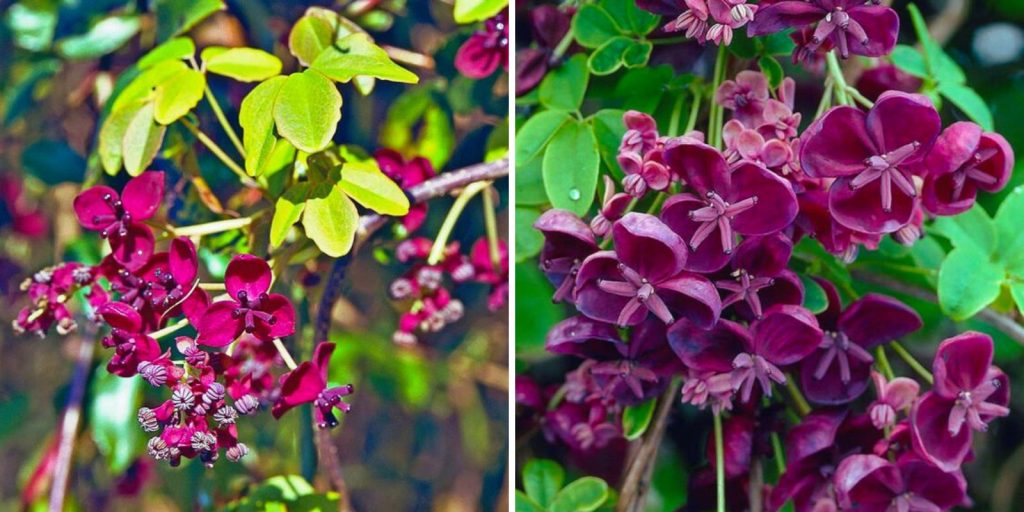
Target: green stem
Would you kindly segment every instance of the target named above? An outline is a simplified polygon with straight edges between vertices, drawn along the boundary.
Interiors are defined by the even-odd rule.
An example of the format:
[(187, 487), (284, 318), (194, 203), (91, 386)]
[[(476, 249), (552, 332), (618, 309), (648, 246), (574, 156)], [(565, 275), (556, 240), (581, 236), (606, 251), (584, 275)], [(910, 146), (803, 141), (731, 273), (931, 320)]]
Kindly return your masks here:
[(683, 102), (685, 95), (679, 94), (674, 104), (670, 120), (668, 136), (675, 137), (679, 135), (679, 125), (682, 114)]
[(457, 197), (443, 222), (428, 256), (427, 263), (430, 265), (435, 265), (439, 263), (443, 256), (449, 238), (459, 217), (470, 200), (476, 195), (491, 185), (490, 181), (480, 181), (468, 185)]
[(499, 243), (499, 236), (497, 227), (495, 203), (493, 195), (497, 193), (493, 188), (489, 188), (482, 193), (486, 234), (488, 242), (489, 252), (493, 269), (497, 272), (501, 265), (501, 261)]
[(648, 41), (653, 45), (663, 45), (683, 43), (691, 39), (684, 36), (679, 37), (666, 38), (658, 39), (649, 39)]
[(830, 76), (834, 79), (834, 90), (837, 101), (842, 105), (851, 105), (852, 103), (847, 93), (848, 85), (845, 80), (841, 67), (836, 56), (835, 51), (829, 51), (826, 56), (826, 61)]
[(280, 338), (274, 338), (273, 343), (275, 347), (281, 356), (287, 366), (290, 370), (294, 370), (298, 367), (291, 355), (287, 349), (284, 345)]
[(722, 425), (721, 415), (714, 413), (715, 458), (716, 457), (716, 480), (717, 512), (726, 512), (725, 495), (725, 488), (724, 455)]
[(186, 118), (180, 118), (181, 123), (205, 146), (226, 166), (240, 178), (245, 185), (258, 187), (258, 184), (247, 174), (245, 170), (232, 159), (209, 137), (204, 133), (194, 124)]
[(701, 96), (695, 87), (690, 89), (693, 91), (693, 98), (688, 121), (683, 133), (687, 133), (695, 129), (700, 110), (701, 100)]
[(780, 437), (777, 432), (772, 432), (770, 436), (774, 454), (774, 457), (777, 469), (780, 475), (785, 472), (785, 458)]
[(169, 325), (161, 329), (151, 333), (149, 336), (154, 339), (159, 339), (173, 333), (178, 330), (190, 324), (189, 323), (188, 319), (182, 319), (177, 322)]
[(829, 77), (825, 81), (825, 87), (822, 96), (815, 114), (815, 119), (820, 118), (824, 113), (827, 110), (832, 106), (832, 99), (834, 88), (834, 81)]
[(245, 227), (253, 222), (253, 217), (241, 217), (243, 218), (228, 219), (206, 223), (174, 228), (172, 233), (176, 236), (183, 236), (187, 237), (200, 236), (228, 231)]
[(892, 381), (895, 376), (890, 364), (883, 345), (879, 345), (875, 351), (876, 359), (880, 370), (887, 380)]
[(667, 198), (669, 195), (663, 192), (659, 192), (650, 206), (647, 211), (648, 214), (652, 214), (658, 210)]
[(861, 94), (858, 89), (852, 86), (847, 86), (846, 91), (855, 101), (865, 107), (870, 109), (874, 106), (874, 102), (869, 99)]
[(930, 371), (923, 367), (899, 342), (894, 340), (890, 345), (900, 358), (926, 381), (927, 381), (929, 385), (934, 385), (934, 379)]
[(811, 412), (811, 407), (795, 384), (795, 381), (792, 375), (786, 374), (786, 382), (785, 386), (795, 405), (798, 413), (802, 416), (806, 415)]
[(204, 91), (205, 96), (211, 107), (216, 117), (231, 141), (239, 153), (244, 159), (246, 155), (243, 144), (234, 129), (228, 121), (219, 103), (209, 87), (207, 86)]
[(558, 44), (553, 51), (549, 62), (556, 62), (562, 58), (573, 42), (573, 30), (569, 30)]
[(719, 46), (714, 71), (714, 75), (711, 92), (709, 96), (710, 106), (708, 137), (708, 144), (721, 150), (722, 138), (722, 128), (724, 112), (724, 108), (715, 101), (715, 93), (719, 88), (724, 79), (728, 57), (728, 53), (727, 46)]

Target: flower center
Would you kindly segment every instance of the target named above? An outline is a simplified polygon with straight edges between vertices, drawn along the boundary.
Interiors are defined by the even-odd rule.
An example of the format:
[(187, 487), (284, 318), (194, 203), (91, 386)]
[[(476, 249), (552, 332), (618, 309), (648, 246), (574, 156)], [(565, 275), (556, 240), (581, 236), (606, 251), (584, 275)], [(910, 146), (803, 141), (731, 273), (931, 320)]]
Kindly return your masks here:
[(688, 214), (691, 220), (701, 224), (692, 236), (689, 243), (691, 250), (695, 251), (717, 228), (720, 232), (722, 249), (727, 254), (731, 254), (734, 247), (735, 238), (731, 224), (732, 219), (737, 215), (751, 208), (757, 204), (757, 196), (752, 196), (733, 203), (728, 202), (714, 191), (708, 191), (705, 202), (707, 206), (693, 210)]
[(641, 276), (634, 270), (619, 262), (617, 267), (624, 281), (601, 280), (597, 284), (601, 290), (614, 295), (630, 298), (621, 311), (617, 320), (618, 325), (624, 327), (636, 311), (641, 307), (645, 307), (652, 313), (667, 324), (672, 323), (674, 319), (666, 304), (658, 295), (654, 286), (645, 278)]
[(836, 44), (842, 57), (847, 59), (849, 55), (849, 36), (862, 45), (868, 44), (869, 39), (863, 27), (855, 20), (849, 16), (842, 7), (836, 7), (823, 18), (817, 26), (809, 44), (809, 49), (815, 50), (828, 38), (834, 35)]
[(125, 237), (132, 222), (132, 216), (123, 208), (123, 202), (119, 199), (115, 199), (112, 194), (104, 194), (103, 199), (115, 213), (98, 215), (93, 217), (93, 223), (108, 225), (100, 231), (101, 238), (116, 237)]
[(570, 297), (575, 284), (575, 279), (579, 269), (581, 262), (578, 258), (570, 257), (557, 258), (547, 259), (542, 262), (542, 270), (547, 273), (565, 274), (552, 299), (555, 302), (561, 302)]
[(914, 141), (882, 155), (876, 155), (868, 158), (864, 161), (865, 169), (850, 181), (849, 186), (855, 190), (859, 189), (875, 181), (880, 180), (882, 210), (888, 213), (892, 211), (892, 188), (894, 184), (901, 192), (910, 197), (915, 197), (917, 192), (909, 173), (897, 167), (920, 147), (920, 142)]
[(786, 378), (782, 371), (775, 365), (759, 355), (747, 353), (740, 353), (734, 359), (732, 363), (731, 383), (734, 391), (740, 391), (741, 400), (746, 403), (750, 398), (754, 383), (759, 383), (766, 397), (772, 397), (771, 381), (781, 384), (786, 384)]
[(989, 397), (997, 391), (1001, 385), (1000, 381), (991, 378), (972, 390), (960, 390), (948, 417), (947, 427), (950, 434), (955, 436), (959, 434), (965, 422), (974, 430), (981, 431), (987, 431), (987, 421), (993, 417), (1005, 416), (1009, 414), (1008, 408), (986, 401)]
[(870, 365), (873, 361), (871, 354), (858, 344), (850, 341), (848, 337), (842, 332), (825, 332), (819, 347), (825, 352), (819, 361), (814, 373), (814, 377), (819, 380), (825, 376), (834, 363), (838, 365), (841, 379), (844, 384), (848, 384), (851, 379), (850, 358)]
[(965, 183), (969, 179), (984, 185), (993, 185), (999, 180), (979, 168), (979, 166), (994, 157), (998, 152), (994, 149), (985, 149), (977, 152), (962, 166), (952, 173), (953, 186), (952, 195), (952, 201), (958, 201), (962, 195)]
[(601, 387), (607, 395), (612, 393), (620, 383), (626, 386), (639, 400), (644, 397), (643, 383), (656, 383), (658, 379), (657, 375), (648, 368), (638, 365), (635, 361), (625, 360), (618, 361), (607, 361), (596, 364), (590, 370), (593, 375), (601, 375), (609, 378), (609, 385)]
[(250, 298), (245, 290), (238, 291), (237, 298), (239, 306), (231, 312), (234, 318), (244, 318), (244, 328), (247, 333), (251, 333), (255, 331), (257, 320), (268, 325), (273, 325), (277, 322), (275, 317), (260, 309), (269, 298), (269, 295), (265, 292), (254, 298)]
[(752, 276), (743, 269), (739, 269), (733, 273), (735, 280), (722, 280), (715, 283), (718, 288), (731, 292), (729, 296), (723, 301), (723, 308), (742, 301), (746, 302), (756, 317), (760, 319), (763, 315), (762, 304), (759, 295), (760, 290), (772, 286), (775, 282), (774, 278)]

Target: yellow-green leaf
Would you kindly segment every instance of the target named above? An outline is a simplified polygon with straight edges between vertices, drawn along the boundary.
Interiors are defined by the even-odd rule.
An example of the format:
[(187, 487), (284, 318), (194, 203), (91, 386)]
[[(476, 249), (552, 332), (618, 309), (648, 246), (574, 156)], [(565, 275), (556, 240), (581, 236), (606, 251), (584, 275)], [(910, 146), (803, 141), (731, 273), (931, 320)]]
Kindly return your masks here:
[(123, 108), (110, 114), (100, 131), (98, 149), (102, 165), (107, 174), (115, 175), (120, 171), (122, 164), (122, 145), (130, 122), (145, 104), (140, 102)]
[(139, 176), (153, 160), (161, 145), (166, 131), (166, 126), (155, 124), (154, 119), (154, 103), (145, 103), (135, 114), (128, 123), (122, 142), (122, 152), (125, 167), (130, 176)]
[(190, 69), (185, 63), (179, 60), (164, 60), (145, 70), (129, 83), (117, 97), (112, 107), (112, 111), (116, 111), (127, 105), (143, 100), (152, 98), (156, 88), (176, 75)]
[(354, 200), (363, 206), (378, 213), (386, 215), (399, 216), (407, 214), (410, 206), (408, 198), (401, 188), (390, 178), (383, 173), (373, 161), (369, 160), (361, 162), (348, 162), (343, 165), (341, 172), (341, 182), (337, 184)]
[(274, 106), (273, 115), (279, 134), (288, 140), (298, 149), (311, 154), (324, 149), (332, 139), (341, 116), (342, 97), (333, 83), (317, 71), (308, 70), (303, 72), (289, 75), (283, 85)]
[(323, 50), (313, 62), (311, 68), (319, 71), (331, 79), (344, 83), (357, 76), (368, 76), (390, 81), (406, 83), (418, 83), (418, 76), (394, 63), (383, 49), (372, 42), (369, 36), (363, 33), (353, 33), (341, 38), (333, 45)]
[(195, 51), (195, 46), (193, 40), (187, 37), (176, 37), (154, 48), (139, 60), (137, 65), (139, 69), (147, 69), (155, 65), (166, 61), (186, 59), (194, 55)]
[(251, 176), (257, 176), (261, 174), (274, 149), (276, 138), (274, 134), (274, 107), (279, 94), (288, 78), (278, 76), (270, 79), (255, 87), (242, 101), (239, 113), (239, 122), (243, 132), (243, 145), (246, 153), (245, 158), (245, 170)]
[(298, 59), (302, 65), (309, 66), (320, 54), (326, 48), (333, 44), (335, 33), (335, 28), (326, 18), (311, 13), (307, 13), (295, 23), (289, 35), (289, 45), (290, 53)]
[(277, 75), (281, 73), (282, 63), (276, 56), (259, 49), (242, 47), (238, 48), (209, 47), (203, 50), (201, 57), (208, 71), (244, 82), (262, 81)]
[(313, 188), (307, 201), (302, 223), (306, 234), (324, 254), (333, 257), (343, 256), (351, 250), (358, 224), (358, 210), (341, 187), (328, 184), (321, 184)]
[(301, 182), (290, 187), (285, 192), (276, 202), (270, 229), (270, 241), (271, 247), (277, 247), (281, 245), (290, 229), (300, 218), (304, 210), (309, 190), (309, 182)]
[(202, 97), (206, 86), (205, 77), (202, 73), (189, 68), (171, 76), (166, 80), (157, 86), (154, 92), (154, 118), (159, 124), (167, 125), (172, 123), (185, 115), (194, 108)]
[(465, 24), (483, 20), (494, 16), (501, 12), (508, 4), (508, 0), (455, 0), (453, 15), (456, 22), (461, 24)]

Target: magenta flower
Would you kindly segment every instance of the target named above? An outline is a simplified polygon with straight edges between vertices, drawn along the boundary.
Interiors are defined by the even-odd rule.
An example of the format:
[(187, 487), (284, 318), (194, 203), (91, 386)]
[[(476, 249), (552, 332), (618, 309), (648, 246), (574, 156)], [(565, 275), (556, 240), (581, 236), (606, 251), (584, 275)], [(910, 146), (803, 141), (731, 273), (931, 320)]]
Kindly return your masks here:
[(861, 395), (867, 388), (872, 365), (874, 359), (870, 352), (876, 346), (900, 338), (922, 327), (922, 320), (914, 310), (893, 298), (871, 293), (865, 295), (843, 310), (837, 291), (831, 283), (819, 279), (818, 283), (823, 287), (829, 300), (829, 307), (816, 317), (824, 332), (819, 342), (819, 348), (801, 364), (801, 386), (807, 398), (815, 403), (832, 405), (848, 403)]
[(742, 317), (751, 319), (762, 318), (764, 310), (778, 304), (786, 304), (799, 305), (803, 303), (804, 287), (798, 276), (787, 267), (793, 248), (792, 243), (785, 235), (778, 234), (747, 238), (737, 248), (732, 261), (733, 272), (729, 274), (730, 279), (718, 279), (714, 285), (724, 292), (723, 307), (733, 306)]
[(978, 189), (992, 193), (1000, 191), (1009, 180), (1014, 166), (1014, 152), (1008, 142), (999, 133), (983, 132), (980, 126), (969, 122), (957, 122), (946, 128), (938, 138), (923, 162), (925, 182), (922, 192), (922, 203), (929, 212), (938, 215), (954, 215), (969, 209), (973, 206)]
[[(31, 304), (21, 309), (12, 324), (15, 334), (22, 334), (28, 331), (43, 338), (54, 324), (59, 335), (65, 335), (77, 328), (77, 324), (72, 313), (68, 308), (67, 298), (71, 296), (81, 288), (86, 286), (90, 286), (90, 303), (94, 294), (99, 299), (106, 298), (101, 286), (95, 283), (96, 274), (95, 269), (74, 262), (70, 262), (38, 271), (21, 284), (21, 289), (27, 293)], [(96, 308), (102, 304), (93, 304)]]
[(759, 125), (762, 119), (762, 113), (770, 97), (768, 80), (762, 72), (746, 70), (738, 73), (735, 80), (725, 80), (715, 92), (715, 102), (733, 112), (733, 117), (748, 127), (755, 128)]
[(897, 377), (888, 382), (879, 372), (871, 371), (871, 378), (874, 384), (877, 398), (869, 407), (869, 414), (875, 427), (880, 430), (895, 425), (897, 412), (909, 409), (918, 396), (919, 390), (919, 384), (910, 378)]
[(352, 384), (328, 388), (328, 371), (331, 355), (335, 347), (334, 343), (322, 342), (315, 348), (312, 361), (304, 361), (295, 369), (281, 376), (281, 395), (272, 408), (272, 413), (275, 418), (279, 418), (290, 409), (305, 403), (313, 403), (315, 420), (319, 428), (332, 428), (338, 425), (338, 421), (333, 412), (334, 407), (346, 413), (350, 410), (350, 405), (341, 399), (353, 393)]
[(47, 234), (49, 220), (39, 207), (30, 204), (23, 195), (22, 181), (13, 175), (2, 175), (0, 179), (0, 227), (10, 226), (13, 232), (29, 238), (40, 238)]
[(234, 256), (225, 273), (226, 290), (232, 299), (214, 302), (202, 317), (197, 328), (199, 332), (198, 342), (204, 345), (218, 347), (228, 345), (244, 332), (252, 334), (266, 342), (293, 334), (295, 329), (295, 311), (289, 300), (284, 295), (268, 293), (273, 278), (270, 267), (263, 259), (247, 254)]
[(661, 191), (668, 187), (672, 179), (669, 169), (663, 164), (662, 141), (657, 129), (656, 122), (650, 115), (636, 111), (627, 111), (622, 118), (627, 129), (621, 140), (617, 160), (625, 175), (622, 183), (626, 194), (640, 198), (650, 189)]
[(552, 5), (539, 5), (529, 10), (528, 16), (530, 21), (531, 31), (536, 47), (520, 49), (516, 53), (516, 75), (515, 84), (517, 97), (526, 94), (535, 88), (548, 72), (556, 48), (570, 28), (571, 15)]
[[(676, 32), (685, 31), (687, 37), (694, 38), (702, 44), (710, 40), (718, 45), (727, 45), (731, 44), (734, 29), (741, 27), (754, 18), (758, 5), (747, 5), (745, 0), (686, 0), (675, 2), (681, 8), (685, 6), (685, 10), (674, 20), (667, 24), (663, 29), (667, 32)], [(651, 10), (661, 10), (646, 7), (641, 2), (640, 7)]]
[(612, 224), (623, 216), (628, 210), (633, 198), (629, 194), (623, 193), (616, 193), (614, 181), (610, 176), (606, 175), (603, 178), (605, 188), (602, 203), (598, 213), (591, 219), (590, 226), (595, 236), (600, 237), (605, 237), (609, 235), (611, 231)]
[(843, 510), (854, 510), (868, 512), (912, 511), (937, 512), (949, 510), (962, 503), (966, 496), (966, 482), (959, 473), (948, 473), (912, 455), (903, 456), (895, 463), (875, 455), (852, 455), (841, 461), (834, 478), (838, 503)]
[(107, 371), (122, 377), (130, 377), (136, 374), (141, 363), (155, 360), (161, 356), (161, 348), (157, 341), (143, 332), (143, 319), (137, 311), (124, 302), (109, 302), (99, 310), (99, 314), (107, 324), (111, 326), (111, 333), (102, 340), (102, 346), (109, 348), (115, 348), (115, 353), (107, 366)]
[(933, 361), (934, 388), (917, 401), (911, 411), (912, 436), (915, 453), (945, 471), (954, 471), (959, 467), (970, 451), (973, 431), (985, 431), (990, 420), (1007, 415), (1010, 395), (1009, 380), (1003, 372), (992, 365), (993, 343), (989, 336), (978, 332), (968, 332), (941, 342)]
[(172, 240), (168, 251), (153, 254), (142, 267), (134, 271), (121, 267), (111, 260), (106, 260), (104, 267), (111, 281), (113, 290), (119, 294), (119, 301), (128, 304), (140, 313), (146, 330), (154, 330), (162, 326), (168, 318), (183, 312), (195, 325), (210, 302), (206, 292), (196, 287), (198, 272), (198, 261), (195, 246), (188, 238), (180, 237)]
[(101, 237), (108, 239), (115, 260), (131, 270), (135, 270), (143, 266), (152, 254), (154, 247), (154, 237), (150, 228), (143, 223), (152, 217), (159, 207), (164, 193), (164, 172), (148, 171), (128, 181), (120, 195), (114, 190), (105, 186), (92, 187), (79, 194), (74, 201), (74, 208), (79, 221), (84, 228), (100, 232)]
[(843, 58), (847, 58), (851, 53), (867, 57), (877, 57), (886, 55), (891, 52), (896, 43), (899, 30), (899, 17), (894, 10), (886, 6), (868, 5), (867, 0), (812, 0), (808, 1), (785, 0), (761, 6), (748, 28), (748, 35), (752, 37), (779, 32), (789, 27), (800, 28), (817, 23), (807, 50), (812, 51), (827, 41), (834, 44)]
[(575, 299), (574, 291), (577, 273), (584, 260), (592, 254), (598, 251), (598, 246), (593, 233), (586, 223), (573, 213), (565, 210), (552, 209), (544, 212), (532, 226), (544, 235), (545, 241), (539, 257), (540, 267), (556, 290), (552, 300), (558, 302), (568, 300), (574, 303)]
[(793, 159), (793, 151), (789, 143), (783, 140), (773, 138), (768, 140), (757, 130), (745, 127), (740, 121), (733, 119), (726, 123), (723, 128), (723, 139), (726, 148), (725, 155), (730, 165), (734, 166), (746, 162), (758, 164), (769, 169), (780, 170), (788, 166)]
[(852, 230), (869, 233), (892, 233), (909, 222), (917, 203), (917, 193), (912, 176), (913, 165), (919, 162), (929, 150), (941, 127), (939, 115), (926, 96), (889, 91), (866, 113), (853, 107), (842, 106), (831, 109), (809, 127), (801, 139), (800, 159), (805, 173), (814, 178), (836, 178), (829, 191), (829, 209), (837, 221)]
[(706, 330), (691, 322), (682, 320), (673, 325), (668, 332), (669, 343), (676, 354), (689, 369), (701, 372), (730, 373), (733, 390), (739, 392), (741, 401), (746, 402), (750, 400), (756, 382), (765, 396), (771, 396), (772, 383), (785, 384), (787, 379), (781, 368), (798, 362), (815, 350), (823, 334), (812, 314), (801, 306), (779, 305), (765, 312), (764, 317), (752, 324), (749, 329), (737, 323), (722, 319), (713, 328)]
[[(390, 149), (380, 149), (374, 153), (374, 157), (383, 173), (397, 182), (403, 190), (407, 190), (437, 175), (430, 161), (423, 157), (417, 156), (407, 160), (398, 152)], [(406, 233), (411, 233), (417, 230), (424, 222), (428, 213), (428, 208), (426, 202), (411, 205), (408, 212), (401, 220)]]
[(744, 163), (731, 170), (722, 154), (711, 146), (680, 138), (667, 142), (664, 158), (674, 172), (681, 175), (696, 194), (678, 194), (665, 201), (660, 218), (677, 234), (685, 240), (691, 252), (686, 268), (695, 272), (709, 272), (721, 269), (728, 263), (736, 243), (736, 235), (765, 235), (777, 232), (787, 227), (798, 214), (797, 199), (790, 184), (782, 178), (757, 164)]
[(470, 78), (477, 79), (485, 78), (492, 74), (499, 66), (508, 69), (508, 15), (507, 10), (485, 21), (482, 29), (474, 33), (458, 50), (455, 57), (455, 65), (459, 72)]
[(488, 310), (496, 311), (504, 307), (508, 299), (509, 285), (508, 281), (509, 275), (509, 254), (507, 245), (504, 240), (497, 240), (498, 261), (497, 265), (492, 261), (489, 241), (485, 238), (479, 238), (472, 246), (470, 250), (470, 262), (474, 270), (474, 281), (490, 285), (491, 289), (488, 298)]
[(711, 326), (717, 320), (721, 307), (719, 296), (712, 283), (703, 277), (683, 271), (687, 254), (684, 242), (657, 218), (650, 215), (632, 212), (616, 222), (612, 229), (615, 250), (594, 253), (585, 260), (579, 269), (576, 280), (576, 306), (579, 311), (594, 319), (623, 326), (637, 325), (651, 313), (667, 324), (682, 316), (703, 327)]

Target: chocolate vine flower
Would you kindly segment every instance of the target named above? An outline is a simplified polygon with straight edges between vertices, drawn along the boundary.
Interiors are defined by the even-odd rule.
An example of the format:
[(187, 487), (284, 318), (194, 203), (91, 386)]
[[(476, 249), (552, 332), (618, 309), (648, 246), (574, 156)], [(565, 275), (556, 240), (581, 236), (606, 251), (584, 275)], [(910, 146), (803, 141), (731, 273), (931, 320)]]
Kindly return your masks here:
[(707, 330), (689, 321), (681, 320), (670, 328), (668, 334), (669, 345), (688, 368), (701, 372), (730, 373), (733, 391), (737, 391), (742, 402), (749, 402), (756, 382), (767, 397), (772, 395), (772, 383), (785, 384), (787, 379), (781, 368), (798, 362), (815, 350), (823, 333), (813, 315), (801, 306), (779, 305), (765, 312), (765, 316), (747, 328), (737, 323), (722, 319), (713, 327)]
[(889, 381), (877, 371), (871, 371), (871, 378), (874, 384), (877, 398), (869, 407), (869, 414), (876, 428), (883, 429), (895, 425), (897, 412), (908, 410), (916, 399), (919, 392), (919, 384), (910, 378), (902, 377), (897, 377)]
[(485, 21), (483, 27), (472, 35), (462, 45), (457, 52), (455, 58), (455, 65), (459, 72), (470, 78), (477, 79), (485, 78), (492, 74), (499, 66), (508, 69), (508, 15), (507, 10)]
[(188, 238), (180, 237), (172, 240), (168, 251), (153, 254), (142, 268), (132, 271), (119, 265), (111, 259), (106, 259), (102, 267), (111, 282), (112, 290), (119, 294), (119, 301), (128, 304), (141, 314), (146, 331), (159, 329), (169, 318), (183, 312), (195, 326), (209, 304), (209, 298), (205, 291), (197, 288), (198, 260), (194, 244)]
[(715, 102), (733, 112), (733, 117), (748, 127), (755, 128), (761, 123), (763, 110), (770, 97), (768, 80), (762, 72), (746, 70), (739, 72), (734, 80), (725, 80), (715, 92)]
[(605, 188), (602, 203), (598, 212), (590, 222), (590, 226), (594, 234), (598, 237), (607, 237), (611, 231), (612, 223), (620, 219), (628, 210), (633, 198), (629, 194), (623, 193), (616, 193), (614, 180), (609, 176), (605, 175), (603, 178)]
[(853, 230), (836, 221), (829, 210), (829, 204), (828, 192), (810, 184), (798, 197), (800, 212), (795, 224), (803, 232), (814, 237), (822, 246), (828, 252), (838, 256), (841, 260), (847, 263), (853, 262), (859, 252), (859, 245), (863, 245), (873, 250), (877, 247), (882, 238), (882, 234), (868, 234)]
[(626, 175), (622, 182), (625, 192), (634, 197), (640, 198), (650, 189), (660, 191), (665, 190), (671, 182), (672, 176), (663, 161), (662, 148), (662, 140), (658, 132), (655, 120), (650, 115), (635, 111), (627, 111), (622, 118), (627, 129), (621, 140), (617, 161)]
[(819, 342), (819, 348), (801, 364), (801, 386), (809, 400), (816, 403), (832, 405), (848, 403), (861, 395), (867, 388), (872, 365), (874, 359), (870, 352), (876, 346), (900, 338), (922, 327), (922, 320), (913, 309), (893, 298), (871, 293), (865, 295), (843, 309), (836, 288), (827, 281), (817, 280), (825, 291), (829, 302), (828, 308), (816, 317), (824, 333)]
[(915, 166), (928, 152), (941, 127), (939, 115), (926, 96), (887, 91), (867, 113), (850, 106), (833, 107), (810, 126), (801, 139), (800, 159), (803, 169), (809, 176), (817, 178), (837, 178), (829, 190), (829, 209), (836, 220), (848, 228), (865, 233), (891, 233), (910, 222), (917, 202), (917, 194), (912, 175)]
[(925, 180), (922, 192), (922, 203), (929, 212), (938, 215), (954, 215), (970, 209), (974, 203), (978, 189), (992, 193), (1000, 191), (1009, 180), (1014, 166), (1014, 153), (1007, 140), (997, 133), (984, 132), (980, 126), (969, 122), (956, 122), (943, 131), (922, 163)]
[(803, 303), (804, 287), (798, 276), (787, 267), (793, 249), (792, 242), (784, 235), (778, 233), (771, 235), (747, 238), (737, 248), (732, 261), (733, 270), (729, 275), (730, 279), (719, 279), (714, 283), (724, 293), (723, 308), (731, 306), (744, 318), (755, 319), (763, 317), (763, 311), (777, 304), (786, 304), (799, 305)]
[(728, 263), (736, 243), (737, 234), (752, 236), (770, 234), (786, 228), (798, 214), (797, 199), (789, 183), (782, 178), (757, 164), (743, 163), (730, 171), (726, 160), (719, 151), (708, 145), (679, 137), (666, 143), (665, 160), (673, 171), (683, 177), (694, 193), (677, 194), (666, 201), (661, 212), (661, 218), (672, 230), (686, 241), (691, 253), (686, 265), (687, 270), (698, 272), (711, 272), (721, 269)]
[(284, 295), (268, 293), (273, 277), (268, 263), (255, 255), (241, 254), (234, 257), (228, 265), (225, 274), (225, 287), (231, 299), (214, 302), (199, 321), (197, 328), (199, 332), (198, 343), (215, 347), (228, 345), (244, 332), (252, 334), (266, 342), (293, 334), (295, 329), (295, 311), (289, 300)]
[(335, 343), (321, 342), (316, 347), (311, 361), (304, 361), (297, 368), (281, 376), (281, 395), (272, 408), (272, 413), (275, 418), (279, 418), (290, 409), (305, 403), (313, 403), (315, 420), (319, 428), (332, 428), (338, 425), (338, 421), (333, 412), (334, 407), (346, 413), (352, 407), (341, 399), (353, 393), (353, 386), (349, 384), (335, 387), (328, 387), (328, 371), (331, 355), (335, 347)]
[(164, 172), (148, 171), (128, 181), (120, 195), (110, 187), (98, 186), (87, 189), (78, 195), (74, 201), (74, 209), (81, 225), (87, 229), (99, 231), (101, 236), (109, 241), (114, 259), (130, 270), (141, 268), (149, 259), (154, 249), (154, 237), (150, 228), (143, 223), (154, 215), (160, 205), (164, 192)]
[[(403, 190), (407, 190), (437, 175), (430, 161), (422, 156), (416, 156), (407, 160), (399, 153), (391, 149), (380, 149), (374, 153), (374, 157), (383, 173), (394, 180)], [(425, 221), (428, 211), (427, 202), (421, 202), (410, 206), (408, 213), (402, 219), (402, 224), (406, 234), (416, 231)]]
[[(687, 37), (694, 38), (702, 44), (710, 40), (719, 45), (730, 45), (733, 37), (733, 30), (741, 27), (754, 18), (758, 5), (747, 5), (745, 0), (686, 0), (675, 2), (678, 7), (675, 12), (680, 8), (686, 8), (676, 19), (668, 23), (663, 29), (667, 32), (674, 32), (685, 31)], [(660, 6), (651, 6), (652, 2), (641, 2), (637, 4), (645, 9), (656, 11)]]
[(800, 28), (817, 23), (806, 50), (812, 51), (827, 41), (834, 45), (844, 59), (853, 54), (869, 57), (879, 57), (889, 54), (896, 44), (899, 28), (899, 17), (894, 10), (886, 6), (872, 5), (866, 0), (785, 0), (762, 5), (748, 26), (748, 35), (752, 37), (779, 32), (789, 27)]
[(914, 93), (920, 90), (922, 83), (921, 79), (907, 73), (894, 65), (888, 64), (880, 64), (863, 72), (856, 82), (856, 89), (869, 100), (876, 101), (885, 91), (893, 90)]
[(570, 29), (571, 15), (552, 5), (540, 5), (529, 10), (528, 16), (530, 21), (531, 30), (536, 47), (520, 49), (516, 54), (516, 77), (515, 82), (516, 96), (522, 96), (535, 88), (548, 72), (555, 49)]
[(488, 298), (488, 309), (493, 312), (499, 310), (507, 303), (509, 288), (508, 278), (509, 264), (509, 254), (507, 244), (502, 240), (497, 240), (498, 263), (492, 260), (490, 244), (487, 238), (483, 237), (474, 242), (470, 250), (469, 260), (474, 270), (473, 281), (490, 285), (491, 289)]
[(107, 348), (115, 348), (115, 353), (107, 366), (107, 371), (122, 377), (130, 377), (136, 375), (141, 364), (151, 362), (161, 356), (161, 348), (158, 342), (143, 332), (144, 323), (140, 314), (128, 305), (122, 302), (109, 302), (99, 310), (99, 314), (111, 328), (111, 333), (102, 339), (102, 345)]
[(978, 332), (968, 332), (941, 342), (933, 363), (934, 388), (917, 401), (911, 411), (912, 435), (915, 453), (945, 471), (955, 471), (970, 452), (973, 431), (985, 431), (990, 420), (1007, 415), (1010, 395), (1009, 380), (1003, 372), (992, 365), (993, 343), (989, 336)]
[(41, 238), (46, 234), (49, 228), (49, 221), (40, 208), (29, 203), (24, 196), (22, 182), (19, 178), (13, 175), (2, 175), (0, 179), (0, 228), (10, 227), (13, 232), (29, 238)]
[(723, 128), (723, 139), (726, 148), (725, 155), (729, 164), (734, 166), (746, 162), (756, 163), (770, 169), (784, 169), (792, 160), (794, 155), (791, 146), (786, 141), (774, 138), (766, 140), (764, 136), (757, 130), (745, 127), (740, 121), (733, 119), (726, 123)]
[(839, 466), (834, 477), (838, 504), (845, 510), (855, 510), (867, 512), (879, 512), (946, 511), (962, 503), (966, 496), (966, 483), (960, 473), (948, 473), (912, 455), (901, 457), (896, 463), (875, 455), (866, 454), (847, 457)]
[(532, 226), (543, 234), (545, 241), (539, 257), (540, 267), (556, 290), (552, 298), (554, 302), (568, 301), (575, 302), (574, 292), (577, 272), (586, 258), (599, 250), (594, 234), (588, 225), (573, 213), (565, 210), (552, 209), (544, 212)]
[[(72, 313), (67, 307), (68, 301), (76, 292), (84, 287), (89, 287), (90, 303), (94, 294), (105, 303), (106, 296), (100, 285), (95, 283), (96, 273), (95, 269), (73, 262), (68, 262), (56, 266), (40, 270), (22, 282), (19, 288), (27, 294), (32, 304), (21, 309), (11, 326), (16, 335), (30, 332), (42, 338), (55, 324), (58, 334), (65, 335), (76, 329), (77, 324)], [(98, 303), (92, 306), (99, 308), (102, 304)]]
[(684, 242), (657, 218), (651, 215), (631, 212), (615, 223), (612, 229), (615, 250), (594, 253), (582, 262), (576, 278), (576, 306), (580, 312), (594, 319), (623, 326), (637, 325), (651, 313), (667, 324), (678, 318), (686, 318), (703, 327), (709, 327), (717, 320), (721, 307), (719, 296), (711, 283), (701, 276), (684, 272), (687, 253)]

